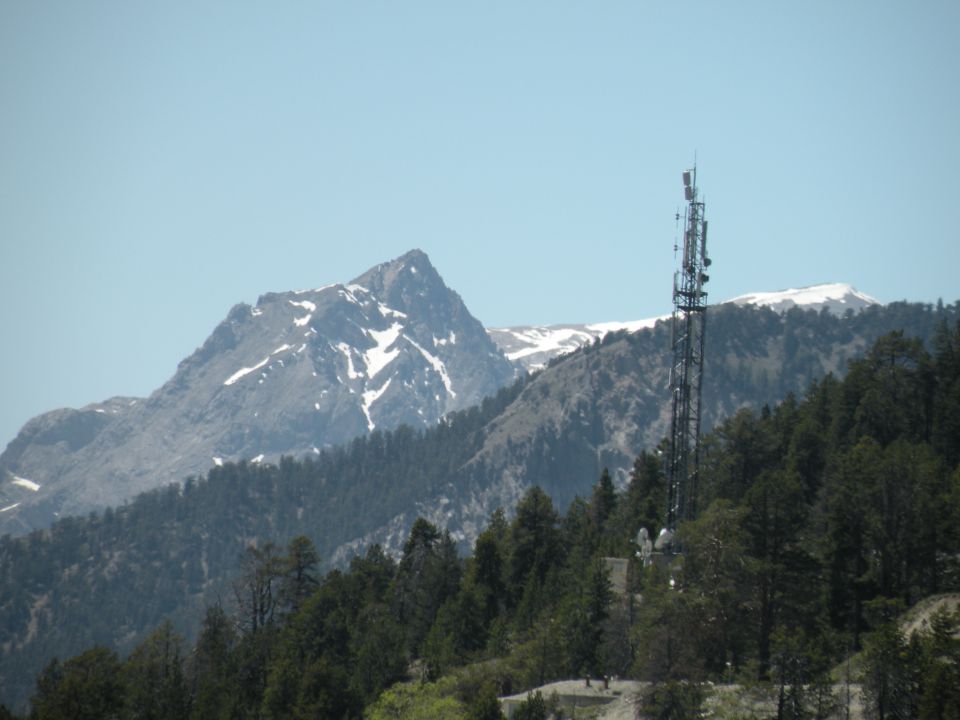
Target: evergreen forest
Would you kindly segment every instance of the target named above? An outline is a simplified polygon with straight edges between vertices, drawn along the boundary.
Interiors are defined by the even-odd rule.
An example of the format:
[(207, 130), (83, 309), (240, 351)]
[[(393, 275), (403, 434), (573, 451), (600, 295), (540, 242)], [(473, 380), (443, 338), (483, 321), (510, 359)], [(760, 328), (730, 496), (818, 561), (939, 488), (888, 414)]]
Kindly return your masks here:
[[(496, 510), (464, 559), (450, 534), (421, 518), (414, 523), (397, 560), (375, 545), (342, 568), (321, 572), (321, 558), (312, 540), (299, 534), (281, 544), (249, 543), (226, 595), (211, 600), (200, 614), (196, 640), (189, 643), (171, 620), (159, 619), (153, 632), (123, 655), (96, 643), (70, 658), (52, 659), (34, 680), (28, 717), (44, 720), (67, 718), (485, 718), (501, 718), (497, 696), (519, 693), (559, 678), (618, 676), (648, 681), (637, 711), (646, 718), (701, 717), (712, 688), (732, 681), (766, 695), (777, 718), (844, 717), (836, 668), (853, 657), (867, 717), (960, 718), (960, 613), (937, 612), (922, 630), (906, 636), (897, 620), (903, 610), (934, 594), (960, 591), (960, 327), (941, 324), (930, 348), (898, 331), (880, 338), (841, 380), (829, 375), (775, 406), (737, 412), (705, 437), (702, 449), (697, 518), (678, 529), (682, 554), (643, 566), (634, 540), (642, 527), (655, 538), (663, 523), (666, 490), (658, 448), (639, 453), (627, 486), (618, 492), (608, 472), (598, 477), (589, 496), (575, 498), (562, 513), (541, 487), (530, 488), (510, 514)], [(137, 543), (135, 520), (119, 512), (81, 524), (59, 523), (54, 532), (73, 533), (77, 555), (96, 552), (97, 533), (121, 521)], [(614, 591), (604, 557), (630, 558), (626, 593)], [(549, 703), (534, 694), (512, 717), (547, 717)], [(193, 540), (184, 537), (183, 563), (169, 581), (190, 582)], [(184, 487), (183, 494), (230, 490), (213, 478)], [(295, 478), (312, 466), (290, 461), (273, 471)], [(184, 508), (158, 491), (151, 501)], [(257, 473), (251, 466), (235, 466), (224, 472)], [(257, 513), (254, 505), (235, 512)]]

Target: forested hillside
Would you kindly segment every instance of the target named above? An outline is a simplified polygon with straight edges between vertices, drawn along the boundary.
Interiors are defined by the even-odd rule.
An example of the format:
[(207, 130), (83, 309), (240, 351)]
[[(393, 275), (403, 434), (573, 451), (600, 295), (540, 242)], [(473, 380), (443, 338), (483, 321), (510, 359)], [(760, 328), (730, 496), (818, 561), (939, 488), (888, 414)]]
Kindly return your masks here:
[[(656, 455), (643, 451), (635, 462), (629, 485), (619, 493), (605, 472), (586, 498), (576, 498), (563, 514), (539, 487), (528, 490), (510, 519), (497, 510), (466, 560), (459, 559), (453, 538), (422, 518), (415, 523), (397, 563), (375, 546), (345, 569), (318, 575), (316, 550), (306, 537), (292, 538), (284, 550), (270, 543), (248, 547), (232, 585), (236, 598), (209, 605), (193, 649), (165, 623), (124, 658), (105, 648), (92, 648), (64, 662), (50, 662), (35, 684), (34, 707), (38, 719), (71, 717), (78, 701), (104, 710), (101, 716), (134, 717), (147, 706), (157, 718), (266, 717), (497, 718), (495, 695), (518, 692), (553, 679), (581, 675), (617, 674), (651, 681), (641, 706), (653, 718), (669, 706), (694, 712), (710, 689), (699, 681), (748, 681), (786, 717), (842, 716), (842, 704), (827, 671), (847, 654), (863, 648), (861, 678), (866, 705), (878, 717), (954, 718), (960, 710), (960, 615), (935, 614), (929, 628), (906, 639), (892, 621), (898, 610), (930, 594), (960, 588), (960, 329), (941, 328), (932, 353), (899, 332), (881, 338), (841, 381), (832, 377), (811, 384), (801, 400), (791, 397), (772, 409), (740, 411), (705, 438), (700, 517), (679, 529), (683, 555), (641, 567), (633, 540), (642, 526), (655, 535), (662, 523), (665, 482)], [(614, 594), (602, 557), (630, 557), (628, 595)], [(543, 702), (534, 697), (523, 712), (534, 718)]]
[(424, 433), (404, 427), (394, 433), (375, 432), (344, 447), (298, 463), (286, 457), (278, 466), (242, 463), (213, 468), (205, 479), (188, 479), (182, 487), (172, 486), (140, 495), (133, 503), (84, 518), (64, 518), (47, 531), (0, 540), (0, 610), (3, 622), (0, 661), (0, 697), (23, 699), (32, 673), (51, 656), (70, 654), (89, 644), (103, 644), (126, 652), (145, 630), (171, 617), (178, 630), (192, 637), (205, 604), (230, 596), (229, 582), (245, 546), (305, 534), (314, 539), (326, 558), (343, 538), (350, 538), (359, 524), (388, 522), (395, 509), (442, 487), (464, 458), (474, 451), (482, 438), (482, 428), (523, 388), (522, 382), (477, 407), (451, 416), (449, 420)]
[[(486, 473), (511, 456), (524, 465), (526, 475), (513, 491), (522, 499), (532, 484), (541, 485), (562, 511), (577, 511), (576, 495), (585, 495), (600, 472), (595, 449), (591, 464), (572, 462), (591, 447), (577, 442), (596, 430), (579, 415), (553, 411), (555, 407), (589, 408), (576, 395), (588, 387), (610, 415), (630, 407), (629, 382), (660, 383), (644, 375), (653, 361), (648, 345), (662, 330), (616, 337), (566, 358), (473, 409), (454, 414), (431, 430), (378, 433), (308, 461), (284, 460), (277, 465), (229, 464), (177, 486), (145, 494), (128, 505), (84, 518), (65, 518), (45, 532), (0, 540), (0, 700), (19, 705), (27, 700), (36, 674), (52, 656), (67, 657), (98, 643), (125, 654), (168, 617), (181, 635), (193, 639), (205, 607), (220, 600), (228, 607), (246, 546), (285, 545), (292, 536), (308, 536), (324, 563), (366, 529), (385, 528), (384, 542), (402, 552), (413, 520), (397, 520), (429, 509), (433, 526), (444, 527), (435, 515), (455, 518), (450, 506), (477, 500)], [(845, 356), (857, 353), (865, 335), (887, 325), (908, 326), (931, 335), (932, 357), (919, 341), (909, 341), (909, 353), (892, 361), (913, 384), (899, 396), (880, 385), (845, 390), (847, 415), (834, 417), (835, 399), (821, 401), (828, 433), (821, 428), (773, 445), (755, 426), (766, 418), (739, 413), (706, 441), (705, 462), (715, 480), (704, 485), (703, 509), (716, 496), (743, 503), (757, 477), (770, 477), (772, 463), (785, 462), (792, 443), (808, 450), (800, 474), (838, 472), (825, 456), (832, 443), (857, 432), (876, 438), (884, 450), (905, 422), (913, 425), (920, 407), (925, 429), (916, 437), (936, 448), (948, 468), (957, 465), (948, 440), (959, 436), (955, 413), (957, 386), (948, 382), (955, 335), (956, 307), (932, 308), (903, 304), (868, 311), (842, 321), (826, 314), (795, 312), (782, 316), (766, 311), (732, 307), (711, 317), (715, 354), (710, 369), (713, 385), (730, 384), (719, 413), (788, 388), (788, 376), (813, 377), (823, 369), (843, 369)], [(823, 379), (810, 393), (831, 398), (867, 372), (860, 363), (846, 381)], [(836, 558), (837, 594), (855, 570), (858, 588), (866, 582), (854, 556)], [(817, 511), (817, 533), (826, 532), (823, 489), (809, 485), (805, 498)], [(479, 537), (450, 522), (452, 542), (470, 547)], [(497, 504), (477, 504), (470, 511), (486, 522)], [(648, 523), (655, 524), (661, 499), (647, 497)], [(628, 523), (620, 531), (618, 553), (636, 530)], [(945, 559), (937, 555), (934, 577), (942, 585)], [(720, 401), (716, 387), (705, 393), (705, 402)], [(863, 629), (863, 612), (858, 609), (853, 630)], [(882, 436), (868, 422), (891, 427)], [(915, 564), (931, 574), (929, 558)], [(510, 518), (516, 503), (501, 503)], [(534, 429), (525, 441), (522, 428)]]
[[(660, 323), (646, 331), (608, 335), (603, 341), (551, 362), (550, 366), (530, 380), (513, 402), (485, 426), (482, 447), (469, 458), (441, 495), (425, 498), (413, 508), (400, 508), (390, 523), (362, 534), (345, 548), (347, 559), (356, 550), (378, 542), (395, 552), (417, 514), (472, 541), (494, 507), (512, 508), (530, 485), (541, 485), (563, 509), (606, 467), (619, 488), (624, 486), (637, 451), (654, 448), (669, 432), (670, 324)], [(958, 317), (958, 305), (935, 307), (895, 302), (844, 317), (795, 309), (781, 315), (768, 309), (723, 305), (710, 309), (702, 420), (705, 431), (743, 407), (758, 408), (781, 401), (789, 393), (803, 393), (811, 381), (831, 373), (839, 376), (883, 334), (903, 328), (929, 344), (939, 323), (955, 324)]]

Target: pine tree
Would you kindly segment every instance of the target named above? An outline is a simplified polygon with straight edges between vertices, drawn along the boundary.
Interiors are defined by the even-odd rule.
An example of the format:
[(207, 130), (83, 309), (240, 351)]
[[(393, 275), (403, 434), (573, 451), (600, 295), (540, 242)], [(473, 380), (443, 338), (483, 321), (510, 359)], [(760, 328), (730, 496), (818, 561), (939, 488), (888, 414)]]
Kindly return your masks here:
[(910, 669), (905, 661), (907, 646), (896, 619), (902, 610), (902, 604), (884, 599), (879, 599), (868, 603), (868, 610), (875, 618), (877, 629), (868, 638), (865, 646), (863, 688), (866, 718), (881, 720), (907, 718), (911, 717)]
[(187, 717), (189, 713), (187, 686), (183, 669), (184, 657), (182, 640), (174, 631), (170, 622), (166, 621), (135, 648), (124, 664), (122, 674), (126, 690), (125, 699), (128, 716), (140, 720), (180, 720)]
[(511, 715), (511, 720), (547, 720), (547, 712), (546, 703), (540, 691), (539, 690), (534, 693), (528, 695), (527, 699), (520, 703)]
[(590, 516), (598, 534), (602, 534), (607, 521), (615, 511), (617, 503), (617, 497), (613, 482), (608, 469), (604, 468), (599, 480), (593, 487), (590, 505)]
[(654, 683), (642, 693), (638, 717), (654, 720), (692, 720), (696, 718), (704, 717), (704, 706), (706, 695), (704, 691), (698, 684), (674, 680), (661, 683)]
[(744, 526), (750, 537), (750, 554), (752, 558), (752, 576), (759, 619), (757, 638), (759, 672), (762, 677), (766, 676), (770, 659), (772, 637), (783, 616), (790, 606), (802, 605), (801, 613), (808, 610), (812, 592), (816, 591), (818, 567), (807, 551), (804, 534), (808, 512), (803, 484), (797, 473), (786, 471), (769, 471), (761, 474), (744, 498), (745, 509)]
[(665, 509), (667, 504), (666, 483), (663, 473), (662, 463), (658, 455), (643, 450), (635, 459), (624, 498), (618, 503), (615, 521), (618, 533), (628, 541), (632, 541), (641, 527), (646, 528), (650, 538), (656, 538), (659, 531), (663, 526)]
[(528, 490), (517, 506), (515, 518), (510, 528), (510, 553), (508, 575), (508, 593), (513, 607), (518, 606), (524, 594), (529, 595), (544, 585), (548, 571), (556, 562), (559, 550), (558, 516), (551, 499), (543, 490), (536, 486)]
[(359, 698), (366, 702), (373, 700), (380, 691), (403, 678), (407, 667), (404, 631), (384, 604), (369, 604), (360, 609), (350, 641), (352, 671), (351, 686)]
[(72, 658), (59, 666), (49, 666), (42, 678), (43, 685), (34, 700), (33, 712), (38, 720), (61, 720), (107, 718), (119, 717), (124, 703), (124, 689), (121, 679), (121, 665), (114, 651), (101, 647), (95, 647)]
[(613, 596), (606, 565), (598, 558), (589, 564), (585, 575), (575, 583), (576, 590), (569, 593), (561, 611), (561, 617), (570, 673), (574, 675), (596, 677), (605, 674), (600, 652), (603, 640), (604, 623), (608, 616)]
[(234, 630), (221, 605), (208, 606), (194, 649), (187, 673), (193, 702), (191, 716), (195, 720), (227, 718), (233, 699), (232, 655), (235, 644)]
[(272, 542), (266, 542), (262, 548), (250, 544), (241, 558), (241, 576), (232, 584), (239, 612), (238, 622), (240, 627), (247, 632), (254, 633), (268, 625), (272, 624), (278, 600), (278, 583), (283, 571), (282, 561), (277, 548)]
[(487, 528), (479, 534), (475, 543), (473, 556), (468, 566), (469, 570), (467, 576), (483, 599), (484, 609), (484, 626), (488, 625), (495, 617), (506, 609), (507, 599), (505, 578), (506, 566), (506, 541), (508, 529), (502, 509), (498, 509), (492, 516)]
[(318, 585), (316, 571), (320, 558), (311, 540), (305, 536), (301, 535), (291, 540), (287, 547), (287, 555), (280, 560), (280, 586), (278, 592), (278, 603), (285, 613), (296, 613), (309, 596), (314, 592)]

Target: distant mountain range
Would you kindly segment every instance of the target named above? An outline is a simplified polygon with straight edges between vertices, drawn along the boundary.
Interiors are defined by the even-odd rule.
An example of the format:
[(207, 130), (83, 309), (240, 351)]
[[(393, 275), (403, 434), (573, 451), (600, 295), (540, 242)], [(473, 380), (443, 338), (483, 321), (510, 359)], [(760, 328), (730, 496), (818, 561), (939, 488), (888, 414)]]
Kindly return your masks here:
[[(529, 371), (540, 369), (556, 356), (570, 352), (604, 337), (609, 332), (627, 331), (632, 332), (653, 327), (657, 322), (668, 319), (669, 315), (624, 322), (611, 321), (588, 324), (561, 324), (542, 326), (517, 326), (505, 328), (492, 328), (487, 331), (509, 360)], [(784, 312), (794, 307), (819, 311), (825, 309), (836, 315), (842, 315), (849, 311), (856, 312), (880, 302), (847, 284), (833, 283), (809, 287), (741, 295), (725, 302), (737, 305), (750, 305), (769, 308), (778, 312)]]
[[(265, 294), (255, 305), (237, 304), (198, 350), (181, 362), (173, 378), (147, 398), (115, 398), (79, 409), (60, 409), (31, 419), (0, 456), (0, 533), (18, 534), (47, 526), (59, 516), (76, 515), (127, 501), (140, 492), (203, 473), (213, 466), (232, 461), (277, 462), (282, 455), (304, 457), (376, 430), (388, 430), (401, 426), (430, 427), (449, 412), (469, 407), (513, 381), (520, 373), (544, 367), (552, 359), (616, 332), (652, 328), (660, 318), (626, 322), (484, 329), (455, 292), (449, 289), (423, 252), (416, 250), (377, 266), (349, 282), (306, 291)], [(839, 312), (862, 309), (877, 302), (846, 285), (825, 286), (743, 296), (729, 302), (765, 306), (780, 311), (793, 307)], [(669, 352), (664, 344), (650, 350), (655, 355)], [(622, 442), (617, 454), (633, 451)]]

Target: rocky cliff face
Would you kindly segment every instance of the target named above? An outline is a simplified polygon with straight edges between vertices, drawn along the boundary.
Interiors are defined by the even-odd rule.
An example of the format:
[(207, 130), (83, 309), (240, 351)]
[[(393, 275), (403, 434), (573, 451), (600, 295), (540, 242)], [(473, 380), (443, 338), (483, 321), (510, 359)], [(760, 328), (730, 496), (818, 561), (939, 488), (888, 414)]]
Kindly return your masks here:
[(351, 282), (303, 292), (271, 293), (261, 297), (255, 307), (237, 304), (201, 347), (180, 364), (174, 377), (147, 399), (117, 398), (78, 410), (58, 410), (31, 420), (0, 458), (0, 514), (0, 532), (18, 533), (47, 525), (59, 515), (76, 514), (120, 503), (145, 490), (206, 472), (211, 466), (243, 458), (272, 463), (282, 455), (304, 456), (377, 429), (391, 429), (403, 424), (419, 427), (432, 425), (448, 412), (471, 406), (512, 380), (516, 372), (456, 294), (446, 286), (424, 252), (415, 251), (371, 269)]

